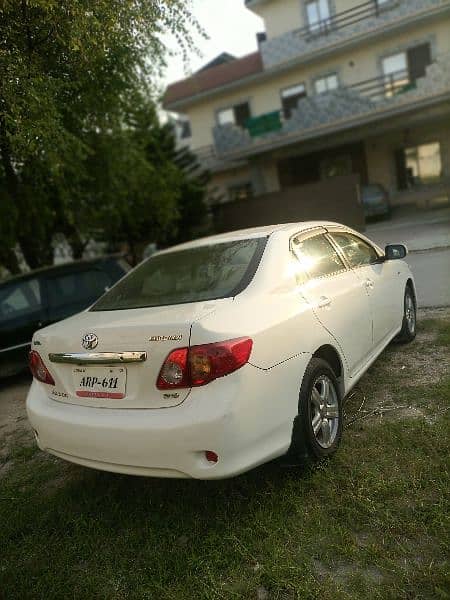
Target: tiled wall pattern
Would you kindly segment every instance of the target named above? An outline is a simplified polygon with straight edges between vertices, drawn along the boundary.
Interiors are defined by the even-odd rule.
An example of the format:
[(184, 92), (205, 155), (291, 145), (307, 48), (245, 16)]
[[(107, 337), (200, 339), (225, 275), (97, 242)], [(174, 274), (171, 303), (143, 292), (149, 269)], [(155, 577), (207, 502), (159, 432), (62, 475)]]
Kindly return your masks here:
[(375, 100), (360, 95), (356, 90), (348, 88), (342, 88), (320, 95), (302, 98), (290, 118), (283, 122), (281, 130), (265, 134), (253, 139), (246, 129), (230, 124), (214, 127), (213, 133), (216, 151), (219, 156), (237, 152), (261, 145), (268, 145), (272, 142), (281, 141), (283, 137), (295, 136), (299, 140), (303, 137), (310, 137), (314, 130), (318, 130), (327, 126), (339, 125), (346, 122), (350, 124), (353, 120), (372, 116), (376, 113), (380, 113), (380, 118), (393, 109), (400, 109), (422, 100), (443, 94), (450, 94), (450, 54), (438, 56), (437, 61), (429, 66), (425, 77), (418, 79), (414, 88), (392, 97), (385, 97)]
[(367, 33), (380, 30), (399, 21), (422, 14), (426, 14), (431, 10), (445, 6), (450, 6), (450, 0), (393, 0), (382, 7), (378, 16), (369, 17), (340, 29), (331, 29), (327, 34), (310, 36), (306, 35), (305, 31), (295, 30), (263, 42), (260, 47), (264, 66), (266, 69), (287, 61), (308, 55), (336, 44)]

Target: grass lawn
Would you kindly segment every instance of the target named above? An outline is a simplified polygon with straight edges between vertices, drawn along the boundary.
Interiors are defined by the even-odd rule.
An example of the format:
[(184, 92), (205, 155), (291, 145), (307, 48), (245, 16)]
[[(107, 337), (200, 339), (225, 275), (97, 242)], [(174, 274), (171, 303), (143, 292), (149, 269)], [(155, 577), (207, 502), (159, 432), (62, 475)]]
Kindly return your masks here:
[(450, 320), (448, 313), (421, 322), (418, 339), (409, 346), (391, 346), (370, 370), (346, 403), (347, 427), (341, 449), (331, 461), (311, 471), (283, 468), (276, 462), (232, 480), (214, 482), (144, 479), (97, 472), (75, 466), (38, 452), (27, 435), (0, 459), (11, 466), (0, 477), (0, 598), (189, 599), (215, 598), (284, 599), (382, 599), (450, 598), (448, 555), (449, 525), (449, 416), (450, 380), (448, 375)]

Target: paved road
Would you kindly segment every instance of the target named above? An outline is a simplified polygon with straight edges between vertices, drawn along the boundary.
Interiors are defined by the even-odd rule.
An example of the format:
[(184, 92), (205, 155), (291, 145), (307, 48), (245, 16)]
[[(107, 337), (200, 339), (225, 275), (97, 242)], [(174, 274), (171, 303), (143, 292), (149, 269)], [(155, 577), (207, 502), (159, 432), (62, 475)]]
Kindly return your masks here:
[(387, 243), (405, 243), (410, 251), (417, 251), (426, 249), (450, 247), (450, 207), (437, 210), (427, 211), (413, 209), (405, 214), (393, 212), (393, 219), (369, 224), (366, 229), (365, 234), (383, 248)]
[(406, 260), (410, 266), (416, 281), (419, 304), (420, 307), (450, 306), (450, 248), (442, 250), (431, 250), (420, 252), (415, 252), (408, 255)]
[(418, 292), (419, 306), (424, 307), (450, 306), (450, 206), (438, 209), (425, 211), (411, 208), (394, 211), (392, 219), (369, 224), (366, 229), (365, 234), (382, 248), (389, 243), (405, 243), (410, 252), (406, 259), (414, 274)]

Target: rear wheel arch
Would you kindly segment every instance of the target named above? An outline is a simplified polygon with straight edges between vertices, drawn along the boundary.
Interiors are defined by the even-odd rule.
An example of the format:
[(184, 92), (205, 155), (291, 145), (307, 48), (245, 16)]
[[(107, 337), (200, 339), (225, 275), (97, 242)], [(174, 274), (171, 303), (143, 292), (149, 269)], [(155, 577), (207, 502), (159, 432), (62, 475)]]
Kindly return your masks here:
[[(298, 412), (294, 419), (288, 456), (296, 462), (305, 463), (315, 462), (333, 454), (339, 445), (342, 433), (342, 393), (339, 388), (339, 381), (332, 367), (326, 359), (313, 355), (306, 368), (299, 391)], [(330, 446), (322, 446), (316, 437), (318, 433), (314, 428), (314, 421), (319, 414), (313, 414), (311, 406), (312, 398), (311, 393), (315, 386), (319, 384), (322, 377), (328, 380), (327, 388), (332, 390), (334, 410), (337, 410), (336, 418), (322, 412), (328, 405), (328, 391), (324, 397), (325, 406), (320, 406), (320, 413), (322, 420), (327, 420), (326, 426), (331, 421), (333, 425), (333, 439)], [(326, 353), (329, 359), (332, 355), (329, 349), (324, 350), (322, 346), (319, 350)], [(331, 350), (335, 352), (340, 362), (340, 357), (331, 345)], [(326, 392), (322, 387), (322, 392)]]
[(405, 287), (409, 287), (411, 289), (413, 296), (414, 302), (417, 310), (417, 298), (415, 286), (413, 280), (410, 278), (409, 277), (407, 281)]
[(339, 384), (341, 393), (345, 392), (344, 391), (344, 369), (343, 362), (339, 353), (332, 345), (328, 344), (324, 344), (315, 351), (312, 356), (314, 358), (319, 358), (327, 362), (330, 367), (334, 373)]

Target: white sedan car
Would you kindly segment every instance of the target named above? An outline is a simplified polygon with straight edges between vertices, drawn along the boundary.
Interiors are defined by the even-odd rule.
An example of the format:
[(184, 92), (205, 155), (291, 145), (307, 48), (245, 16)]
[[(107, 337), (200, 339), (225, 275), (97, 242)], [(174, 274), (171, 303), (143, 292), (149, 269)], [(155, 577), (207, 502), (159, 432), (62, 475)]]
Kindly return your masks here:
[(27, 400), (28, 415), (40, 448), (63, 459), (98, 469), (146, 476), (212, 479), (234, 476), (289, 451), (301, 458), (321, 459), (332, 454), (340, 443), (342, 432), (342, 400), (391, 340), (411, 341), (416, 333), (416, 296), (413, 278), (404, 258), (407, 249), (402, 245), (389, 245), (384, 252), (365, 237), (342, 225), (325, 222), (305, 222), (244, 230), (198, 240), (157, 253), (129, 273), (88, 310), (35, 333), (29, 360), (34, 378)]

